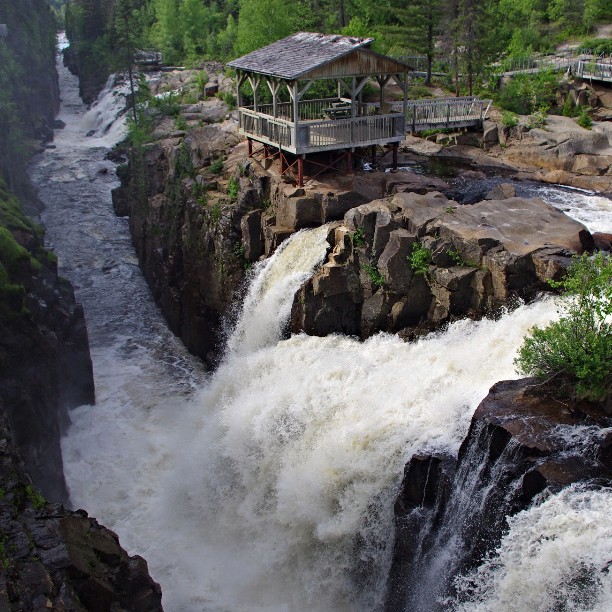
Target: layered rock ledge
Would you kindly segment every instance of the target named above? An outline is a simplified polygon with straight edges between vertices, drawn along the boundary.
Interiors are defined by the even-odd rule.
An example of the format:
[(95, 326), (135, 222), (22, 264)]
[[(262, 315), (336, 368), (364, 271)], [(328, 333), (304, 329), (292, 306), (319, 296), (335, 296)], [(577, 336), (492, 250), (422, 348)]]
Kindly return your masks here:
[(324, 264), (296, 295), (292, 310), (292, 331), (318, 335), (340, 332), (365, 338), (380, 331), (398, 332), (406, 336), (436, 327), (456, 317), (478, 317), (510, 304), (517, 298), (528, 300), (547, 287), (547, 280), (559, 278), (573, 255), (593, 248), (593, 238), (583, 226), (539, 199), (508, 198), (460, 206), (437, 191), (425, 194), (401, 193), (351, 209), (329, 235), (334, 247)]

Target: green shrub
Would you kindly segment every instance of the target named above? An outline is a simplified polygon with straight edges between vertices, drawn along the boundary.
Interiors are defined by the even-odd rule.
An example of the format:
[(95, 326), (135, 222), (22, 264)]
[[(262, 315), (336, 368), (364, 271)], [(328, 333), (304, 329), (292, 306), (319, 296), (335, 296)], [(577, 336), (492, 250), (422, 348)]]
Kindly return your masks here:
[(578, 124), (582, 127), (586, 129), (591, 129), (593, 122), (586, 108), (587, 107), (581, 107), (580, 112), (578, 119)]
[(556, 94), (558, 83), (558, 77), (553, 71), (546, 70), (533, 74), (518, 74), (500, 90), (497, 100), (498, 104), (504, 109), (523, 115), (532, 113), (535, 108), (544, 105), (552, 106), (556, 101)]
[(575, 399), (601, 400), (606, 396), (612, 382), (612, 258), (601, 253), (591, 257), (585, 255), (575, 257), (565, 279), (557, 283), (551, 282), (552, 286), (562, 289), (564, 293), (560, 310), (562, 317), (544, 328), (534, 327), (519, 350), (515, 365), (519, 373), (535, 376), (558, 394)]
[(571, 95), (568, 94), (565, 100), (562, 110), (562, 115), (568, 117), (574, 117), (579, 114), (579, 110), (577, 106), (572, 99)]
[(518, 116), (514, 113), (505, 109), (501, 114), (501, 118), (502, 124), (506, 127), (514, 127), (518, 125), (519, 121)]
[(358, 228), (350, 235), (353, 246), (357, 248), (363, 247), (365, 244), (365, 232), (363, 228)]
[(184, 116), (179, 114), (175, 118), (174, 122), (176, 130), (185, 131), (188, 129), (188, 125), (186, 120)]
[(548, 113), (548, 107), (542, 106), (531, 115), (530, 114), (527, 126), (528, 129), (541, 128), (545, 127), (547, 121)]
[(604, 54), (608, 55), (612, 54), (612, 39), (596, 39), (592, 38), (590, 39), (585, 39), (578, 49), (578, 52), (589, 51), (596, 55)]
[(223, 170), (223, 160), (222, 158), (218, 158), (214, 160), (210, 166), (210, 171), (214, 174), (221, 174)]
[(373, 284), (379, 287), (383, 286), (385, 282), (384, 278), (376, 266), (368, 263), (364, 264), (364, 270), (368, 275), (370, 279)]
[(231, 200), (236, 200), (238, 196), (239, 188), (239, 181), (234, 177), (230, 177), (227, 188), (227, 193)]
[(448, 249), (447, 253), (450, 258), (453, 262), (454, 265), (457, 266), (464, 267), (466, 264), (461, 255), (457, 249)]
[(412, 252), (408, 257), (409, 264), (415, 274), (427, 275), (428, 268), (431, 261), (432, 255), (431, 251), (419, 243), (417, 242), (413, 244)]

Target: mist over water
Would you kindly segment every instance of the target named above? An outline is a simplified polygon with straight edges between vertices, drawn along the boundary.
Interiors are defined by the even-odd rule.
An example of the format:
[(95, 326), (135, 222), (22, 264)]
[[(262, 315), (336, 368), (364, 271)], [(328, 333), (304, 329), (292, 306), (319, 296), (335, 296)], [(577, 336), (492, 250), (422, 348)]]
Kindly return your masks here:
[[(113, 214), (109, 191), (117, 182), (109, 162), (104, 160), (106, 138), (112, 131), (116, 106), (104, 95), (95, 129), (77, 97), (76, 80), (61, 67), (64, 130), (56, 133), (56, 146), (37, 160), (31, 173), (47, 206), (44, 216), (49, 243), (57, 250), (62, 273), (74, 282), (88, 319), (98, 403), (73, 410), (71, 427), (62, 442), (66, 475), (74, 507), (82, 507), (117, 532), (130, 554), (143, 554), (155, 579), (161, 582), (167, 611), (363, 611), (381, 608), (393, 539), (393, 503), (405, 463), (416, 451), (456, 451), (466, 433), (472, 413), (494, 382), (515, 376), (512, 360), (525, 332), (534, 324), (544, 325), (556, 315), (553, 299), (521, 307), (497, 321), (460, 321), (411, 345), (384, 333), (362, 342), (341, 335), (319, 338), (300, 335), (281, 340), (294, 292), (322, 259), (327, 248), (325, 228), (295, 234), (274, 257), (258, 266), (218, 371), (208, 376), (165, 326), (139, 270), (126, 223)], [(610, 542), (607, 492), (597, 492), (587, 509), (586, 492), (572, 488), (516, 517), (499, 551), (473, 579), (481, 588), (462, 609), (516, 610), (509, 589), (520, 590), (527, 610), (531, 601), (524, 592), (545, 569), (550, 610), (559, 577), (584, 563), (598, 569)], [(598, 602), (612, 601), (608, 586), (597, 591)], [(573, 203), (589, 195), (562, 191)], [(547, 556), (546, 542), (557, 542), (554, 557)], [(100, 136), (84, 136), (94, 128)], [(607, 576), (595, 574), (606, 585)]]

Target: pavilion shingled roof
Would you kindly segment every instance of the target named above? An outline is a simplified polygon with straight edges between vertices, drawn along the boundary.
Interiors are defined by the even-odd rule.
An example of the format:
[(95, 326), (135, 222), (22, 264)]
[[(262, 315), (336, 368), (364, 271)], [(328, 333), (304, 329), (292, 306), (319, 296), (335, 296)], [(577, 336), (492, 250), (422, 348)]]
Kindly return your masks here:
[(356, 49), (368, 46), (373, 40), (372, 38), (360, 38), (337, 35), (329, 35), (318, 33), (299, 32), (239, 58), (228, 63), (230, 67), (240, 70), (257, 73), (289, 80), (297, 79), (302, 75), (318, 67), (338, 59), (352, 52)]

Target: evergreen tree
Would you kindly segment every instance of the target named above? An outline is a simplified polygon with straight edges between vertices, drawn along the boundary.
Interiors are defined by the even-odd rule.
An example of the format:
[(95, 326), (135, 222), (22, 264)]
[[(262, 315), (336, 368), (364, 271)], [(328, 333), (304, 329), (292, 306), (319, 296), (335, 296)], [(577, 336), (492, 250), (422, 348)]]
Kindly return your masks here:
[(294, 20), (294, 14), (291, 6), (283, 0), (240, 0), (240, 10), (237, 28), (237, 35), (235, 47), (235, 52), (238, 57), (290, 35), (298, 29)]
[(383, 26), (382, 30), (398, 47), (422, 53), (427, 59), (427, 65), (426, 84), (431, 83), (432, 66), (436, 48), (436, 39), (442, 19), (444, 4), (442, 0), (414, 0), (409, 5), (400, 0), (393, 0), (387, 10), (391, 16), (390, 24)]

